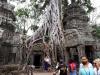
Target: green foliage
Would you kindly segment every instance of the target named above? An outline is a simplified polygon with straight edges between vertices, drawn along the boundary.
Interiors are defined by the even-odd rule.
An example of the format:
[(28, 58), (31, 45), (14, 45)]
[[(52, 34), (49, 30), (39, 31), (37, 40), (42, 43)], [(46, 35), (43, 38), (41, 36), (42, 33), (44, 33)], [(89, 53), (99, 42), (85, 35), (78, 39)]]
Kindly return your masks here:
[(100, 39), (100, 26), (93, 26), (94, 30), (93, 32), (94, 36)]
[[(38, 21), (40, 15), (42, 15), (43, 11), (44, 9), (45, 11), (46, 6), (49, 4), (50, 0), (31, 0), (31, 2), (28, 6), (30, 7), (26, 8), (23, 8), (19, 9), (16, 11), (16, 15), (20, 18), (23, 18), (24, 22), (25, 22), (25, 19), (27, 22), (27, 18), (35, 19), (36, 20), (34, 21), (38, 23), (37, 21)], [(87, 13), (91, 12), (93, 9), (94, 11), (94, 9), (91, 4), (91, 1), (89, 0), (69, 0), (71, 1), (67, 0), (62, 0), (63, 2), (62, 1), (63, 5), (63, 10), (66, 10), (67, 6), (71, 3), (69, 2), (74, 3), (75, 2), (79, 4), (80, 5), (84, 6), (85, 8), (83, 9), (87, 8)], [(33, 26), (32, 29), (34, 30), (38, 28), (34, 26), (34, 25), (38, 25), (35, 23), (34, 24)], [(24, 2), (27, 0), (25, 0), (17, 0), (18, 1), (22, 2), (20, 1)], [(16, 1), (16, 0), (13, 0), (15, 1)], [(22, 17), (26, 17), (24, 18)], [(20, 24), (21, 24), (21, 23), (20, 22)]]
[[(25, 29), (26, 27), (25, 23), (26, 23), (29, 18), (34, 18), (30, 16), (30, 12), (32, 12), (27, 8), (21, 8), (17, 10), (16, 13), (17, 18), (18, 16), (17, 23), (16, 27), (18, 31), (24, 33), (28, 33), (26, 32), (30, 29), (28, 28), (31, 28), (31, 30), (35, 31), (39, 28), (38, 27), (37, 25), (28, 26), (27, 30)], [(24, 28), (23, 29), (23, 27), (24, 27)]]
[(26, 8), (21, 8), (16, 11), (16, 15), (19, 17), (23, 17), (24, 16), (28, 18), (29, 16), (29, 10)]
[(29, 6), (33, 9), (30, 11), (34, 11), (34, 15), (33, 18), (37, 19), (39, 16), (43, 14), (43, 10), (45, 10), (46, 6), (47, 5), (48, 5), (50, 0), (31, 0), (31, 5)]
[[(35, 21), (36, 22), (38, 23), (39, 19), (39, 16), (42, 15), (44, 8), (45, 10), (46, 5), (48, 5), (50, 0), (31, 0), (31, 2), (28, 6), (30, 7), (28, 8), (21, 8), (16, 11), (16, 16), (20, 17), (21, 19), (21, 17), (24, 18), (22, 17), (34, 19)], [(22, 0), (18, 0), (16, 1), (20, 1)], [(36, 24), (35, 22), (35, 26)]]
[[(35, 21), (34, 25), (32, 25), (28, 29), (31, 27), (31, 30), (36, 31), (38, 29), (37, 23), (38, 23), (39, 20), (39, 16), (42, 15), (43, 11), (45, 9), (46, 5), (48, 5), (50, 0), (31, 0), (31, 4), (27, 6), (29, 6), (29, 8), (21, 8), (16, 11), (16, 16), (20, 18), (18, 18), (18, 22), (26, 22), (28, 18), (34, 19)], [(21, 23), (18, 23), (20, 24), (19, 26), (17, 26), (18, 29), (20, 29), (19, 31), (24, 29), (20, 29), (21, 26), (25, 25)], [(21, 1), (21, 0), (18, 0)], [(22, 25), (20, 26), (20, 25)], [(25, 1), (25, 0), (24, 0)], [(21, 21), (20, 21), (21, 20)], [(27, 30), (26, 30), (27, 31)]]
[(21, 8), (17, 10), (16, 13), (17, 19), (16, 30), (21, 33), (28, 33), (24, 31), (28, 31), (25, 29), (26, 25), (25, 22), (26, 24), (28, 17), (29, 19), (29, 10), (26, 8)]

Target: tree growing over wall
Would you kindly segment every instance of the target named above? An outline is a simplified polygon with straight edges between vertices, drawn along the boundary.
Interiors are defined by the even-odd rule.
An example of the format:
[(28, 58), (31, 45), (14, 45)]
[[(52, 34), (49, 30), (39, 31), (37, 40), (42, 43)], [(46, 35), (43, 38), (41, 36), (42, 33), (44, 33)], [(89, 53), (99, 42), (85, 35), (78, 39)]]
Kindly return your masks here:
[[(47, 1), (49, 0), (30, 0), (32, 1), (30, 5), (29, 6), (31, 7), (30, 12), (32, 11), (33, 14), (29, 17), (34, 17), (35, 20), (40, 18), (38, 18), (41, 14), (42, 16), (43, 11), (46, 10), (46, 6), (50, 3), (48, 2), (51, 1), (52, 1), (51, 4), (53, 6), (49, 7), (52, 9), (47, 8), (48, 12), (47, 10), (46, 13), (43, 15), (45, 16), (44, 19), (45, 17), (44, 23), (44, 27), (43, 27), (46, 31), (47, 26), (49, 28), (49, 32), (53, 32), (49, 34), (52, 34), (50, 35), (49, 35), (51, 43), (51, 51), (53, 51), (56, 46), (54, 43), (58, 43), (60, 47), (59, 46), (60, 50), (62, 52), (59, 53), (64, 52), (62, 51), (61, 50), (63, 50), (62, 47), (63, 49), (63, 44), (60, 43), (64, 42), (60, 39), (63, 38), (63, 32), (61, 30), (60, 26), (60, 22), (58, 22), (59, 20), (59, 15), (58, 17), (59, 13), (58, 14), (59, 10), (58, 7), (55, 7), (59, 5), (57, 4), (56, 3), (58, 0), (56, 1), (54, 1), (55, 2), (53, 5), (53, 1), (53, 0), (51, 0)], [(66, 9), (69, 4), (72, 3), (70, 4), (76, 3), (82, 6), (84, 6), (84, 10), (85, 9), (87, 8), (87, 12), (89, 12), (94, 9), (93, 8), (91, 5), (91, 4), (90, 0), (70, 0), (70, 3), (69, 1), (69, 0), (64, 0), (63, 4), (60, 4), (64, 6), (63, 10), (64, 9)], [(32, 45), (33, 47), (33, 43), (35, 39), (34, 38), (30, 44), (29, 49)], [(27, 55), (28, 55), (27, 58), (27, 62), (30, 54), (31, 54), (31, 50)], [(36, 36), (37, 36), (39, 35), (39, 37), (41, 36), (38, 34), (41, 34), (38, 32)], [(56, 49), (54, 54), (56, 55)], [(51, 30), (50, 28), (51, 26)]]

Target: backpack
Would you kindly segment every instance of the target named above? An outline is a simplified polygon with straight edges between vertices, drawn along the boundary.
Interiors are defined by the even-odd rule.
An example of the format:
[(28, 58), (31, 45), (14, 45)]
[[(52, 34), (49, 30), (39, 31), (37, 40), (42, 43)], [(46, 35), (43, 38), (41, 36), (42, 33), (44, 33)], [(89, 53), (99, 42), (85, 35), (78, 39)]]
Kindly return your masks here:
[(74, 71), (76, 68), (76, 64), (75, 63), (71, 63), (70, 65), (69, 63), (69, 68), (70, 72)]

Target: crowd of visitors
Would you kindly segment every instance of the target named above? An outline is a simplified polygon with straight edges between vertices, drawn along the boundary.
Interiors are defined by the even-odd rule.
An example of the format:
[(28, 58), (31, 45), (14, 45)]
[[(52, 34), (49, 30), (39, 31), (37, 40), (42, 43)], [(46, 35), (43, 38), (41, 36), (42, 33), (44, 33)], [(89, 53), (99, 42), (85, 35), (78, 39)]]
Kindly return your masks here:
[(77, 65), (75, 61), (71, 59), (70, 61), (69, 59), (69, 61), (66, 66), (66, 62), (65, 64), (61, 59), (61, 61), (57, 63), (56, 69), (54, 73), (54, 75), (59, 75), (57, 74), (62, 75), (100, 75), (100, 58), (95, 59), (93, 62), (94, 63), (91, 63), (89, 62), (87, 57), (86, 56), (82, 56), (81, 58), (81, 62), (79, 66), (79, 69), (77, 69)]

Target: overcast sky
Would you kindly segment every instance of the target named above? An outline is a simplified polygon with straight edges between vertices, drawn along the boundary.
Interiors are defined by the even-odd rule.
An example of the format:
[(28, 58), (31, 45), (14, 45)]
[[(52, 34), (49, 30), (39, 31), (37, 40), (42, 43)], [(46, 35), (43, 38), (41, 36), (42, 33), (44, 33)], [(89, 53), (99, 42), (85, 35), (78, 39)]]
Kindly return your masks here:
[(100, 24), (100, 18), (96, 18), (96, 16), (100, 15), (100, 0), (90, 0), (92, 1), (92, 5), (95, 7), (95, 11), (89, 15), (93, 16), (92, 17), (93, 21), (96, 21), (97, 24)]

